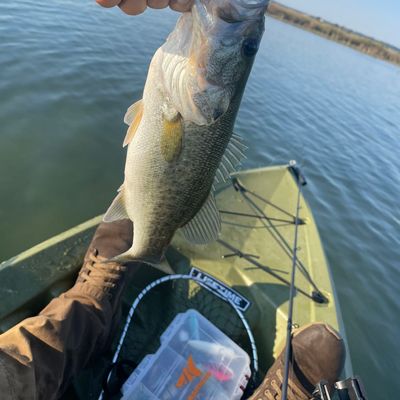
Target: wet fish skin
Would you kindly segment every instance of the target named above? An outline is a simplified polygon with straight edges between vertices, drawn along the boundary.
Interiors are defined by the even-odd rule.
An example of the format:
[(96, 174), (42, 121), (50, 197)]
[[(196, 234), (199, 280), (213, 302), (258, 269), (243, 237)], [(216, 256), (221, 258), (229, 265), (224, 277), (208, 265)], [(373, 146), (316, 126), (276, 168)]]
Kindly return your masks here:
[[(130, 126), (126, 142), (129, 143), (125, 168), (125, 179), (121, 191), (103, 218), (106, 222), (127, 217), (134, 222), (134, 239), (132, 247), (125, 253), (113, 259), (119, 261), (139, 260), (155, 264), (159, 263), (176, 230), (183, 227), (191, 221), (210, 197), (210, 192), (215, 178), (215, 174), (230, 140), (235, 120), (248, 76), (250, 72), (255, 52), (253, 47), (260, 41), (263, 31), (266, 2), (259, 3), (259, 7), (242, 10), (241, 0), (196, 0), (192, 12), (183, 15), (167, 41), (155, 54), (150, 65), (142, 102), (138, 105), (132, 122), (128, 116)], [(211, 216), (206, 217), (211, 226), (210, 231), (216, 231), (218, 222)], [(225, 18), (232, 18), (231, 23), (219, 18), (223, 10)], [(251, 55), (246, 55), (245, 45), (249, 42)]]

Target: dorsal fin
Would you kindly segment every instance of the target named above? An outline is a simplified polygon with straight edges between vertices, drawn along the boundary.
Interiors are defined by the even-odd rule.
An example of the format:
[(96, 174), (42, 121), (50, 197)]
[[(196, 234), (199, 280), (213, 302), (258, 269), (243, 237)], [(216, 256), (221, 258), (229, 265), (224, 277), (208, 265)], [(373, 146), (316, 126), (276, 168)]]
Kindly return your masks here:
[(214, 196), (211, 192), (202, 207), (192, 220), (182, 227), (183, 234), (188, 241), (195, 244), (205, 244), (217, 239), (221, 229), (221, 219), (216, 204)]
[(112, 222), (118, 220), (125, 219), (129, 218), (126, 211), (124, 196), (124, 190), (123, 186), (121, 186), (117, 195), (103, 217), (103, 221), (106, 222)]
[(126, 136), (123, 143), (123, 147), (127, 146), (132, 140), (136, 132), (142, 118), (143, 114), (143, 103), (141, 99), (128, 108), (124, 118), (124, 122), (129, 125)]
[(244, 152), (247, 148), (244, 144), (240, 136), (233, 134), (229, 143), (222, 158), (220, 165), (216, 172), (215, 180), (215, 184), (222, 183), (229, 180), (230, 174), (235, 171), (245, 157)]

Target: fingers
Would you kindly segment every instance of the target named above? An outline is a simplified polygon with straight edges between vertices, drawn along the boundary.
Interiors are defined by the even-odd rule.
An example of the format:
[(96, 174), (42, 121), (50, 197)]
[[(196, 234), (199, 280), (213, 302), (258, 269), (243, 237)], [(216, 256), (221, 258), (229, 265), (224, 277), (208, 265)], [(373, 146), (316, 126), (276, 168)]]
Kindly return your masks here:
[(100, 5), (104, 7), (109, 8), (113, 7), (117, 5), (122, 1), (120, 0), (96, 0), (96, 2)]
[(147, 4), (150, 8), (159, 9), (165, 8), (168, 6), (169, 2), (169, 0), (147, 0)]
[(147, 7), (147, 3), (146, 0), (122, 0), (118, 7), (120, 7), (122, 11), (129, 15), (137, 15), (143, 13)]
[(176, 11), (181, 12), (185, 12), (190, 11), (191, 8), (193, 3), (193, 0), (170, 0), (169, 2), (170, 8)]
[(97, 3), (102, 6), (108, 8), (118, 5), (126, 14), (131, 15), (137, 15), (144, 12), (147, 7), (148, 6), (155, 9), (161, 9), (166, 7), (169, 5), (171, 9), (179, 12), (183, 12), (190, 11), (192, 5), (195, 0), (128, 0), (96, 0)]

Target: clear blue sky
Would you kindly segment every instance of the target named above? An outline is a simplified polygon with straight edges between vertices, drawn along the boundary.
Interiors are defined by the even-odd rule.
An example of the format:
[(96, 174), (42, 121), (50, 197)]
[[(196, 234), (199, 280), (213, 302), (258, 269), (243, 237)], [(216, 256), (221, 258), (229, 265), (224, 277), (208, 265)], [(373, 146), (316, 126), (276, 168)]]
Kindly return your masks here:
[(346, 27), (391, 44), (400, 48), (400, 0), (275, 0), (281, 3), (312, 15), (321, 17), (326, 20)]

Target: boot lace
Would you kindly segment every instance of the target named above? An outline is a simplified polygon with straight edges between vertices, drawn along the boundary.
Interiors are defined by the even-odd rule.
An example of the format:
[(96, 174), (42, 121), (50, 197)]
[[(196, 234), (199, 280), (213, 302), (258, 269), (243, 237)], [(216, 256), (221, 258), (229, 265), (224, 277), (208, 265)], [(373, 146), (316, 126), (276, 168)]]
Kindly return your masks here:
[(107, 288), (115, 288), (117, 281), (121, 278), (121, 273), (125, 271), (126, 267), (122, 265), (116, 263), (110, 262), (106, 262), (107, 258), (100, 256), (97, 249), (94, 249), (94, 251), (90, 253), (85, 261), (85, 264), (79, 275), (83, 282), (88, 282), (94, 286), (98, 287)]
[[(267, 380), (261, 385), (268, 388), (263, 391), (263, 398), (261, 395), (260, 391), (255, 399), (258, 400), (280, 400), (282, 396), (282, 387), (283, 379), (282, 372), (280, 368), (278, 368), (276, 374), (278, 381), (273, 378), (270, 382)], [(288, 399), (295, 400), (309, 400), (310, 398), (306, 396), (296, 382), (289, 378), (288, 386), (293, 396), (288, 393)]]

